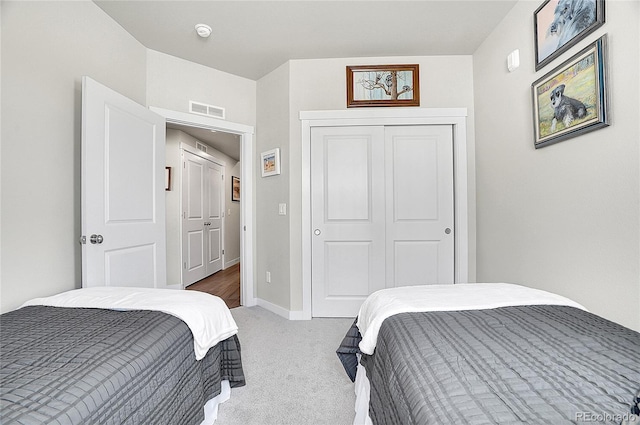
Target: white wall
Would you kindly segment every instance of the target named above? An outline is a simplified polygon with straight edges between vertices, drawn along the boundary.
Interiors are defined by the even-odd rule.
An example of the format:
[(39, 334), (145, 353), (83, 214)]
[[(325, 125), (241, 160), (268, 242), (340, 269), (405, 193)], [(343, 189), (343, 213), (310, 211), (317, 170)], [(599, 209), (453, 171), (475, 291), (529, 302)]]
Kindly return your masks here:
[[(640, 2), (614, 0), (606, 2), (606, 24), (551, 64), (538, 72), (534, 72), (533, 29), (533, 13), (540, 2), (521, 0), (474, 54), (477, 187), (477, 269), (479, 281), (506, 281), (548, 290), (573, 298), (595, 313), (640, 331), (640, 152), (639, 104)], [(609, 79), (611, 126), (537, 150), (533, 146), (531, 84), (604, 33), (609, 35)], [(506, 56), (516, 48), (520, 49), (521, 67), (512, 74), (506, 71)]]
[(225, 119), (231, 122), (254, 126), (256, 122), (256, 81), (237, 76), (152, 50), (147, 50), (147, 105), (182, 112), (189, 112), (189, 101), (192, 100), (225, 108)]
[(181, 262), (182, 258), (181, 227), (181, 184), (182, 162), (180, 145), (182, 132), (178, 130), (166, 128), (165, 165), (172, 168), (172, 176), (169, 191), (165, 191), (166, 223), (166, 259), (167, 285), (182, 285), (182, 271)]
[[(189, 99), (225, 107), (228, 120), (254, 126), (256, 121), (256, 82), (146, 49), (91, 1), (3, 1), (1, 17), (2, 59), (0, 72), (2, 100), (0, 203), (2, 207), (0, 245), (2, 264), (0, 275), (0, 312), (13, 309), (29, 298), (45, 296), (81, 287), (80, 213), (80, 164), (81, 76), (87, 75), (141, 104), (187, 112)], [(40, 29), (33, 32), (24, 29), (33, 27)]]
[[(81, 76), (87, 75), (142, 104), (145, 100), (146, 49), (126, 32), (91, 1), (60, 2), (56, 1), (32, 2), (2, 1), (1, 25), (2, 42), (1, 85), (2, 99), (1, 228), (2, 265), (1, 274), (1, 312), (13, 309), (29, 298), (49, 295), (79, 287), (81, 282), (80, 215)], [(27, 31), (30, 27), (39, 31)]]
[[(258, 297), (268, 296), (269, 301), (292, 311), (302, 311), (302, 231), (301, 227), (302, 191), (309, 189), (301, 187), (302, 173), (301, 125), (298, 112), (307, 110), (346, 109), (346, 91), (345, 70), (347, 65), (409, 63), (419, 63), (420, 70), (421, 107), (468, 107), (468, 137), (470, 237), (470, 282), (475, 279), (475, 225), (473, 219), (475, 213), (474, 150), (474, 121), (472, 56), (436, 56), (425, 57), (352, 58), (336, 59), (294, 60), (282, 66), (258, 82), (258, 151), (271, 147), (282, 147), (283, 174), (265, 185), (264, 201), (258, 205), (261, 214), (266, 214), (258, 223), (258, 256), (268, 255), (275, 258), (271, 261), (258, 261), (257, 277)], [(279, 273), (286, 273), (278, 283), (277, 294), (273, 284), (268, 285), (261, 282), (266, 267), (278, 268)], [(288, 214), (283, 228), (283, 218), (277, 216), (277, 202), (288, 202)], [(263, 253), (266, 248), (278, 246), (277, 253)]]
[(301, 187), (302, 174), (301, 125), (298, 112), (306, 110), (346, 109), (346, 65), (394, 64), (399, 63), (420, 64), (420, 108), (436, 108), (459, 107), (468, 109), (467, 128), (468, 195), (469, 217), (469, 281), (475, 281), (475, 174), (473, 76), (471, 56), (410, 56), (409, 57), (355, 58), (306, 60), (291, 61), (290, 156), (291, 236), (291, 310), (302, 310), (301, 205), (302, 190), (307, 190)]
[[(255, 271), (256, 297), (269, 303), (289, 310), (290, 302), (290, 256), (293, 252), (289, 240), (289, 220), (295, 213), (289, 201), (289, 182), (290, 176), (289, 155), (290, 144), (289, 135), (289, 104), (290, 100), (289, 79), (289, 64), (286, 63), (258, 81), (257, 90), (258, 119), (256, 129), (256, 159), (255, 163), (256, 177), (255, 193), (256, 241), (256, 267)], [(260, 153), (275, 148), (280, 148), (281, 162), (281, 175), (261, 177)], [(278, 216), (278, 203), (287, 203), (288, 216)], [(271, 283), (267, 284), (265, 278), (266, 271), (271, 272)]]

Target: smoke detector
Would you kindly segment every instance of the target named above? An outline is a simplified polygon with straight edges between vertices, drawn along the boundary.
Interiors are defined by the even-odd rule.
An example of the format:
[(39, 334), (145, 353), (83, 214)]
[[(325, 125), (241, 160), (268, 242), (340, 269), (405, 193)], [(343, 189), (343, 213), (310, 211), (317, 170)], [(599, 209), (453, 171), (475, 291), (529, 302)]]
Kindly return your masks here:
[(205, 38), (209, 37), (211, 35), (212, 31), (211, 27), (205, 24), (198, 24), (194, 26), (197, 33), (200, 37)]

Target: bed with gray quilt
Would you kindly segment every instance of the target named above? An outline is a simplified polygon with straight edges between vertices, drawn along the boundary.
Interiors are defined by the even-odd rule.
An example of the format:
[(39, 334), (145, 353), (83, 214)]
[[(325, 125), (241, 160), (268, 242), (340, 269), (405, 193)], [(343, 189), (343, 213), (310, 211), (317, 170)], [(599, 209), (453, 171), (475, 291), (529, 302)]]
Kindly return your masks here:
[(360, 351), (361, 333), (355, 321), (338, 350), (338, 355), (352, 380), (356, 378), (358, 359), (370, 384), (368, 415), (373, 424), (560, 424), (589, 422), (618, 424), (637, 421), (640, 380), (640, 333), (604, 319), (579, 308), (561, 305), (518, 305), (487, 309), (439, 311), (416, 311), (393, 314), (382, 321), (373, 354), (365, 354)]
[(244, 385), (239, 342), (236, 334), (212, 346), (200, 361), (194, 355), (194, 338), (188, 326), (181, 319), (159, 311), (101, 309), (97, 308), (68, 308), (34, 305), (0, 315), (1, 348), (0, 405), (0, 424), (180, 424), (199, 424), (204, 420), (203, 405), (221, 391), (221, 381), (228, 380), (231, 387)]

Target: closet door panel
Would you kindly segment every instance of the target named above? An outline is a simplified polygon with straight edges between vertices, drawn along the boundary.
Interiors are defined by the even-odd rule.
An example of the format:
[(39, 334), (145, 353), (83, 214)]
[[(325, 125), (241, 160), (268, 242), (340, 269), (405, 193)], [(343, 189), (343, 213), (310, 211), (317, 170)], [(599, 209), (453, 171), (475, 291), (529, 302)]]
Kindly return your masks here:
[(453, 228), (454, 220), (453, 197), (453, 150), (451, 125), (431, 126), (418, 126), (386, 127), (385, 134), (386, 193), (386, 228), (387, 270), (386, 283), (387, 287), (430, 284), (454, 284), (454, 245)]
[(311, 163), (312, 185), (312, 244), (312, 315), (319, 317), (348, 317), (355, 315), (366, 297), (376, 290), (384, 288), (385, 264), (384, 233), (384, 138), (383, 127), (326, 127), (312, 129)]

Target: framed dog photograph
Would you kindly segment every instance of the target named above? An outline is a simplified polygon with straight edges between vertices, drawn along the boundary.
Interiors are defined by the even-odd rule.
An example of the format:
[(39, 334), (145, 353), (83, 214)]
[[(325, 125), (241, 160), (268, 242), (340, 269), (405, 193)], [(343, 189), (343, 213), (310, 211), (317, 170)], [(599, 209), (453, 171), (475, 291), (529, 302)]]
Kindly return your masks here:
[(609, 125), (607, 109), (606, 70), (606, 34), (593, 43), (532, 84), (533, 112), (535, 148), (539, 148), (583, 134)]
[(346, 66), (347, 100), (347, 107), (394, 106), (420, 106), (419, 75), (419, 64), (413, 64), (409, 65), (352, 66)]
[(535, 64), (536, 72), (605, 23), (605, 0), (546, 0), (534, 13)]

